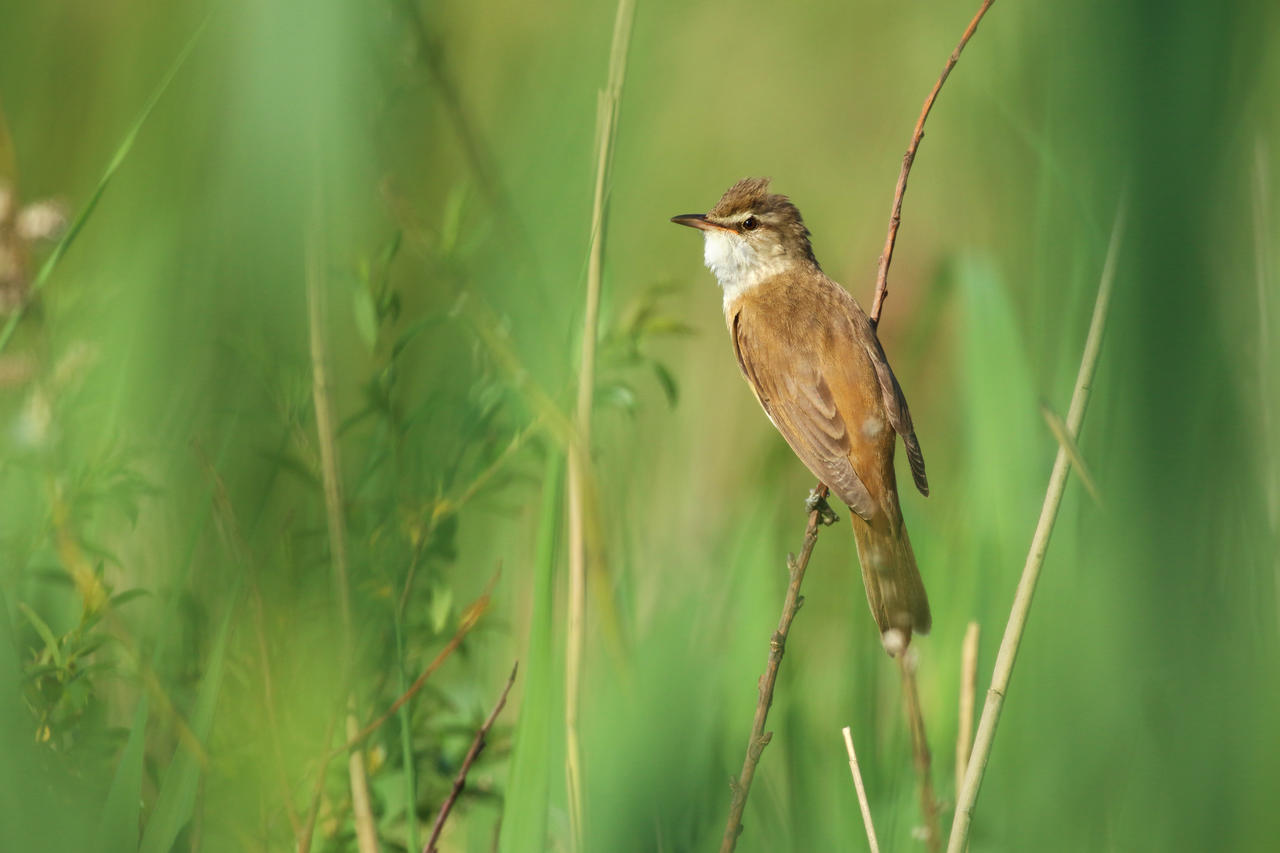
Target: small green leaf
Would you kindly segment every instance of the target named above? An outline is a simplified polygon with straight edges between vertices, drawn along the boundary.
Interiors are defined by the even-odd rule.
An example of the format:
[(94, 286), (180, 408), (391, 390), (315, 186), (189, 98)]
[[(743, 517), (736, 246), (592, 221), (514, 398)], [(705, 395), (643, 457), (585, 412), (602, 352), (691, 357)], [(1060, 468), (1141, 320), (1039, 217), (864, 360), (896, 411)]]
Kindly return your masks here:
[(95, 633), (84, 639), (81, 643), (70, 650), (69, 657), (73, 658), (82, 657), (86, 657), (97, 651), (100, 647), (113, 640), (112, 636), (102, 633)]
[(141, 597), (146, 597), (151, 595), (150, 591), (142, 588), (134, 588), (119, 593), (111, 597), (110, 602), (113, 607), (118, 608), (123, 606)]
[(55, 664), (59, 667), (64, 666), (64, 660), (55, 635), (45, 621), (31, 608), (26, 603), (20, 602), (18, 607), (35, 629), (43, 641)]
[(432, 631), (437, 634), (442, 634), (447, 626), (453, 603), (453, 595), (451, 587), (439, 585), (433, 589), (429, 613)]
[(96, 839), (103, 851), (136, 851), (138, 847), (144, 762), (148, 713), (148, 694), (143, 690), (135, 713), (132, 726), (118, 765), (100, 817)]
[(376, 312), (372, 297), (366, 287), (360, 286), (353, 290), (353, 312), (356, 329), (362, 341), (371, 353), (375, 348), (377, 341), (378, 324)]
[(674, 376), (664, 364), (655, 360), (651, 362), (651, 366), (664, 392), (669, 406), (674, 408), (678, 402), (678, 387)]
[(457, 245), (459, 234), (461, 230), (462, 213), (466, 197), (466, 190), (465, 185), (456, 185), (450, 192), (445, 204), (444, 213), (440, 233), (439, 252), (442, 257), (452, 254)]
[(641, 336), (686, 336), (692, 334), (697, 330), (689, 324), (671, 317), (659, 316), (646, 317), (639, 330)]
[(636, 406), (636, 394), (630, 387), (622, 383), (614, 383), (599, 389), (597, 393), (597, 402), (601, 404), (615, 407), (628, 412), (633, 412)]

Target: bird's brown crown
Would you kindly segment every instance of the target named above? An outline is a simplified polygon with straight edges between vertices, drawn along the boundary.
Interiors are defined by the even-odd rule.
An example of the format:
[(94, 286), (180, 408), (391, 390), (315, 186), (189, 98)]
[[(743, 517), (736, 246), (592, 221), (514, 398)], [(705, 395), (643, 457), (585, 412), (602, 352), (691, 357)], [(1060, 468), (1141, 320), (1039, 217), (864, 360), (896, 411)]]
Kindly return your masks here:
[(784, 243), (799, 249), (799, 253), (812, 259), (812, 252), (809, 241), (810, 232), (805, 225), (800, 212), (787, 196), (768, 192), (770, 178), (745, 178), (730, 187), (707, 215), (709, 221), (738, 224), (747, 213), (754, 216), (762, 223), (777, 231)]

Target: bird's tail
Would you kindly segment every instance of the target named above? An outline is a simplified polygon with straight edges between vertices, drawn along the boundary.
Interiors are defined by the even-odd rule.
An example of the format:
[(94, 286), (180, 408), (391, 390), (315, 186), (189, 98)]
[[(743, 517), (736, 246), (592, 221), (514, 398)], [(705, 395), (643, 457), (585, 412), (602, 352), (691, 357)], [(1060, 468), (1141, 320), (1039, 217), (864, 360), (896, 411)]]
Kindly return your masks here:
[(864, 583), (870, 608), (879, 628), (886, 651), (893, 656), (907, 647), (913, 633), (927, 634), (931, 627), (931, 613), (924, 587), (904, 524), (891, 525), (882, 514), (873, 525), (852, 512), (851, 514)]

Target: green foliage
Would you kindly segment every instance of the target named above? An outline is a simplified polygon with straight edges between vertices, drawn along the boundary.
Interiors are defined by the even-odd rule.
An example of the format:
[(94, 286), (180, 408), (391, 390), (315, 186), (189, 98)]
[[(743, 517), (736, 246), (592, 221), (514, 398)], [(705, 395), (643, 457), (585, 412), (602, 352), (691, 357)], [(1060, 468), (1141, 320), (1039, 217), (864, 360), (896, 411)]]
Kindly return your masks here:
[[(383, 849), (419, 847), (515, 658), (521, 675), (445, 829), (442, 853), (569, 849), (564, 767), (564, 466), (579, 358), (597, 92), (604, 82), (613, 10), (607, 5), (221, 4), (216, 12), (127, 1), (92, 19), (51, 4), (8, 4), (0, 32), (0, 171), (23, 204), (53, 198), (77, 214), (57, 245), (20, 244), (30, 299), (0, 322), (0, 850), (289, 850), (315, 818), (311, 850), (355, 849), (345, 725), (349, 698), (361, 726), (382, 716), (465, 627), (455, 651), (361, 746)], [(945, 813), (951, 798), (960, 638), (969, 619), (982, 623), (981, 696), (1057, 444), (1038, 407), (1064, 412), (1120, 187), (1134, 203), (1093, 404), (1079, 443), (1102, 500), (1069, 483), (977, 813), (972, 849), (1256, 850), (1277, 838), (1277, 602), (1280, 294), (1277, 290), (1280, 10), (1262, 3), (1107, 6), (995, 5), (940, 96), (913, 174), (880, 335), (911, 403), (934, 491), (928, 500), (903, 493), (904, 512), (934, 606), (935, 634), (919, 642), (922, 699)], [(767, 173), (803, 210), (825, 270), (866, 303), (899, 157), (922, 98), (973, 7), (639, 4), (612, 168), (598, 354), (590, 519), (601, 543), (591, 578), (582, 718), (587, 850), (685, 851), (715, 848), (738, 768), (810, 481), (740, 382), (696, 236), (666, 218), (707, 207), (738, 177)], [(919, 812), (896, 674), (874, 636), (845, 526), (820, 538), (785, 661), (739, 850), (856, 850), (863, 839), (839, 729), (852, 724), (884, 849), (910, 849)], [(316, 425), (311, 333), (324, 341), (349, 563), (352, 639), (344, 640)], [(322, 280), (328, 320), (313, 330), (303, 282)]]

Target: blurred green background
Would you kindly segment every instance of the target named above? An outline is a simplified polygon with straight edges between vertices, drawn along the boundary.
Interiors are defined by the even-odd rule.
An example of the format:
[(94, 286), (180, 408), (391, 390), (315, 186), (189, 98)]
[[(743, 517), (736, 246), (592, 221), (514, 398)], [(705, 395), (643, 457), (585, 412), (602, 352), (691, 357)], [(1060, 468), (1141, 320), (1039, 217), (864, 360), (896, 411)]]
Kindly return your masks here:
[[(376, 719), (461, 629), (475, 625), (417, 695), (367, 739), (363, 755), (382, 849), (422, 845), (470, 742), (517, 658), (522, 672), (442, 838), (442, 851), (571, 850), (564, 764), (565, 521), (563, 416), (572, 410), (583, 316), (598, 90), (605, 82), (615, 8), (603, 3), (215, 2), (0, 2), (0, 178), (23, 204), (59, 199), (70, 216), (85, 208), (114, 155), (128, 155), (0, 352), (0, 832), (3, 850), (272, 850), (293, 848), (314, 810), (314, 850), (355, 849), (350, 786), (341, 744), (348, 696), (361, 723)], [(982, 624), (978, 699), (987, 683), (1057, 445), (1038, 407), (1065, 413), (1113, 220), (1128, 194), (1114, 308), (1081, 444), (1102, 498), (1069, 484), (975, 817), (972, 850), (1263, 850), (1280, 834), (1280, 584), (1280, 208), (1280, 8), (1273, 3), (996, 3), (941, 95), (913, 174), (880, 335), (912, 406), (934, 494), (903, 493), (905, 513), (934, 608), (934, 634), (916, 644), (937, 789), (951, 821), (961, 638), (970, 619)], [(901, 155), (924, 97), (977, 4), (639, 2), (611, 170), (592, 450), (599, 551), (590, 579), (582, 720), (585, 851), (701, 851), (716, 848), (737, 773), (811, 478), (775, 433), (738, 376), (698, 238), (666, 218), (708, 208), (735, 179), (765, 173), (804, 210), (823, 267), (867, 305)], [(924, 849), (899, 682), (868, 613), (845, 525), (821, 536), (784, 664), (740, 851), (864, 849), (839, 727), (851, 724), (884, 849)], [(344, 500), (353, 637), (344, 641), (314, 410), (307, 280), (320, 291)], [(129, 149), (128, 132), (205, 16), (206, 27)], [(31, 283), (52, 247), (22, 244), (22, 282)]]

